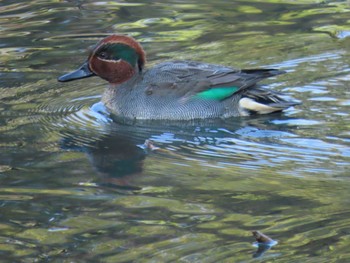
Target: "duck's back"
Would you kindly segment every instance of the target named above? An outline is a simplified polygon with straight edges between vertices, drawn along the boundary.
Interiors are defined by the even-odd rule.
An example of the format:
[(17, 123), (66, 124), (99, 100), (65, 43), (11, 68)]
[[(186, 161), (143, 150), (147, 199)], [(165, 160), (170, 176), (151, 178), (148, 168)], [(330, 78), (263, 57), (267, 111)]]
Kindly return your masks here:
[(185, 81), (194, 81), (205, 80), (211, 76), (218, 75), (221, 73), (238, 73), (239, 70), (224, 66), (213, 64), (204, 63), (192, 61), (172, 61), (170, 62), (166, 62), (160, 63), (151, 68), (147, 70), (144, 76), (147, 80), (148, 78), (150, 82), (162, 83), (160, 82), (170, 82), (179, 83)]

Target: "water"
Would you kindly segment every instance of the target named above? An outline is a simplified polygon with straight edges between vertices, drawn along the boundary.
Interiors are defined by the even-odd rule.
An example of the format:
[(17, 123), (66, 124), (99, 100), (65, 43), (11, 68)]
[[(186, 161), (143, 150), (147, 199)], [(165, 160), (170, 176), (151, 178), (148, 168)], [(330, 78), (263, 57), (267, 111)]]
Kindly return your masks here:
[[(350, 74), (349, 2), (345, 1), (196, 1), (107, 1), (4, 1), (0, 5), (0, 181), (0, 254), (3, 262), (308, 262), (350, 262), (349, 160), (350, 154), (349, 110), (350, 102), (349, 78)], [(131, 34), (141, 42), (147, 52), (149, 65), (170, 59), (190, 59), (244, 68), (273, 67), (288, 71), (285, 75), (263, 82), (271, 88), (284, 92), (302, 101), (303, 105), (288, 110), (282, 114), (204, 123), (182, 124), (122, 125), (111, 122), (99, 102), (105, 83), (97, 78), (62, 84), (56, 81), (57, 76), (76, 68), (84, 61), (89, 46), (111, 32)], [(279, 242), (258, 259), (253, 258), (255, 251), (252, 230), (259, 230)], [(158, 149), (152, 151), (143, 144), (150, 139)]]

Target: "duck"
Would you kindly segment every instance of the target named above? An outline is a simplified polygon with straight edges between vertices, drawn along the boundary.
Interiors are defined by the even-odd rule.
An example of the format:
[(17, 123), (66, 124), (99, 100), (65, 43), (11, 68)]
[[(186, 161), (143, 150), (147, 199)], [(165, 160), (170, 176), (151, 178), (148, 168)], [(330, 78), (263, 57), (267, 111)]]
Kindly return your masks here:
[(146, 69), (146, 54), (140, 43), (130, 35), (114, 34), (106, 37), (97, 43), (90, 53), (86, 61), (76, 70), (58, 77), (58, 82), (66, 82), (96, 76), (105, 80), (110, 83), (103, 93), (101, 101), (107, 108), (109, 113), (118, 118), (133, 120), (173, 120), (178, 121), (212, 119), (223, 119), (242, 116), (249, 116), (257, 114), (268, 114), (281, 111), (300, 104), (300, 102), (288, 97), (283, 94), (261, 86), (257, 83), (266, 78), (273, 77), (286, 72), (281, 70), (264, 68), (258, 69), (237, 69), (227, 66), (187, 60), (178, 60), (162, 62)]

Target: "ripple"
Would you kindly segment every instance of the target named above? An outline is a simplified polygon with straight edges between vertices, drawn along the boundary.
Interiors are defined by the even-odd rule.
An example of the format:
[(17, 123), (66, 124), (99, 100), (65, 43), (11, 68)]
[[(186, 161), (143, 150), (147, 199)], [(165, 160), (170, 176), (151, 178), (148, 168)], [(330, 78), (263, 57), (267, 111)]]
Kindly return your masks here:
[(331, 25), (326, 25), (328, 26), (315, 27), (313, 30), (317, 32), (322, 32), (326, 33), (335, 38), (342, 39), (350, 37), (350, 30), (349, 26)]
[[(109, 126), (110, 120), (106, 111), (104, 107), (98, 103), (93, 105), (92, 107), (81, 107), (73, 112), (60, 111), (59, 113), (64, 112), (63, 117), (61, 114), (57, 115), (54, 115), (54, 118), (45, 118), (42, 120), (44, 125), (49, 132), (53, 132), (59, 134), (66, 140), (70, 141), (70, 143), (76, 143), (87, 146), (99, 139), (103, 134), (109, 134), (110, 131)], [(62, 107), (65, 109), (67, 107)]]
[(270, 65), (270, 67), (289, 68), (289, 69), (298, 67), (300, 64), (305, 63), (309, 64), (313, 62), (320, 62), (330, 60), (334, 60), (341, 59), (341, 58), (344, 53), (344, 51), (342, 51), (338, 50), (338, 51), (331, 52), (327, 52), (315, 55), (309, 56), (304, 56), (300, 58), (293, 59), (284, 61), (283, 63), (275, 64)]
[(283, 124), (295, 126), (306, 126), (321, 125), (323, 122), (315, 120), (299, 119), (292, 119), (288, 120), (274, 120), (270, 122), (278, 125)]

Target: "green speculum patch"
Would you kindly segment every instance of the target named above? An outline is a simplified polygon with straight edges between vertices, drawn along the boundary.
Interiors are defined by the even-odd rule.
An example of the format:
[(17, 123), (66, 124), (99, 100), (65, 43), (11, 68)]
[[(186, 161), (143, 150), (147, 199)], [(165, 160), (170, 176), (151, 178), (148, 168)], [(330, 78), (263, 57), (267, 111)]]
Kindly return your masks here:
[(198, 98), (205, 99), (217, 100), (221, 100), (225, 99), (235, 93), (239, 88), (234, 86), (232, 87), (221, 87), (213, 88), (199, 93), (194, 97)]

